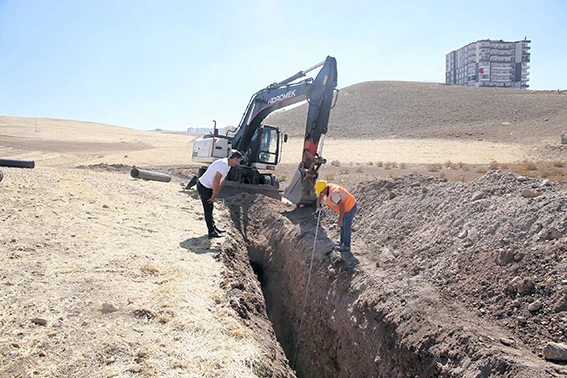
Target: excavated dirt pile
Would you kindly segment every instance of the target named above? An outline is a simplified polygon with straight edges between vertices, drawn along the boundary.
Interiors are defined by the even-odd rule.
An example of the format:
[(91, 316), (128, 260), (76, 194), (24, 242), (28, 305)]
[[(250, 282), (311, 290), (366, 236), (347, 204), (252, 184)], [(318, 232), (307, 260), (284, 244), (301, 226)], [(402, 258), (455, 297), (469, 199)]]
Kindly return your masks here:
[[(567, 190), (557, 184), (523, 177), (504, 171), (491, 171), (473, 183), (449, 182), (435, 178), (412, 175), (396, 179), (364, 182), (351, 189), (360, 206), (354, 224), (352, 256), (331, 250), (338, 237), (335, 214), (326, 208), (321, 218), (321, 227), (317, 230), (317, 214), (310, 208), (298, 208), (265, 197), (242, 194), (225, 200), (239, 234), (223, 256), (233, 269), (246, 253), (261, 283), (267, 311), (279, 340), (298, 377), (559, 377), (567, 374), (565, 363), (548, 360), (545, 347), (549, 342), (564, 344), (567, 340), (567, 222)], [(249, 324), (265, 310), (257, 290), (251, 285), (233, 285), (231, 304)], [(301, 322), (312, 251), (313, 264), (304, 316)]]

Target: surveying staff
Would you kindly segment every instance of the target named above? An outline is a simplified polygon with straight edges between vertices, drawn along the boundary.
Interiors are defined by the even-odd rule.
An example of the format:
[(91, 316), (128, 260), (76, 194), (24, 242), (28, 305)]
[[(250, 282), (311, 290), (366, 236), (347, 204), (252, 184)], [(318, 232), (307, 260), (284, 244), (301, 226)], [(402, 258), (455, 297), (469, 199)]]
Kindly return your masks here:
[(214, 202), (219, 192), (223, 185), (227, 175), (231, 167), (238, 166), (241, 162), (243, 158), (242, 154), (236, 150), (229, 158), (219, 159), (212, 163), (198, 180), (197, 185), (197, 190), (200, 196), (203, 206), (206, 224), (207, 224), (209, 238), (217, 237), (221, 237), (224, 231), (217, 228), (214, 221), (213, 214)]
[(326, 203), (328, 206), (339, 214), (338, 225), (341, 229), (340, 238), (340, 243), (339, 247), (341, 251), (350, 252), (352, 228), (352, 222), (357, 210), (357, 206), (356, 199), (345, 189), (339, 185), (328, 183), (324, 180), (319, 180), (314, 184), (315, 192), (318, 196), (317, 205), (318, 210), (322, 208), (322, 202), (326, 197)]

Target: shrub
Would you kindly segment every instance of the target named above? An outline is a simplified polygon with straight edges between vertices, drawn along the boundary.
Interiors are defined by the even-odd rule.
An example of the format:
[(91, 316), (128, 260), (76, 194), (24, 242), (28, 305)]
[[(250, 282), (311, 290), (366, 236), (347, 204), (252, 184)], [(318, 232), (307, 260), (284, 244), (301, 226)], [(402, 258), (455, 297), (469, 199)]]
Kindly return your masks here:
[(525, 160), (519, 165), (519, 169), (524, 170), (532, 171), (537, 170), (537, 166), (534, 162), (530, 162), (530, 161)]
[(399, 165), (400, 169), (406, 169), (406, 163), (400, 163)]
[(349, 169), (346, 167), (344, 167), (340, 169), (339, 172), (341, 174), (349, 174)]
[(495, 170), (493, 169), (498, 169), (499, 167), (499, 163), (494, 160), (492, 160), (489, 164), (489, 168)]
[(479, 166), (475, 168), (475, 172), (478, 173), (486, 173), (488, 172), (488, 168), (483, 166)]
[(459, 173), (452, 177), (452, 180), (455, 181), (465, 182), (467, 181), (467, 177), (466, 174), (462, 173)]
[(438, 163), (434, 163), (430, 164), (426, 164), (425, 166), (425, 169), (430, 172), (437, 172), (441, 170), (442, 169), (442, 165)]
[(331, 163), (332, 166), (337, 166), (337, 167), (341, 165), (341, 162), (337, 160), (333, 160)]

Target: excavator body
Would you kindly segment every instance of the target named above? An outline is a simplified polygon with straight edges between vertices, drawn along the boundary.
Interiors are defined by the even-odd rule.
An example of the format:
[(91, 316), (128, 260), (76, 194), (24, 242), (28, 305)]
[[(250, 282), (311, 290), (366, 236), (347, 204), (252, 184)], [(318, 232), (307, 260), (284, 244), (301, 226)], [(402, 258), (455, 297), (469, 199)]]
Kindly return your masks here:
[[(198, 177), (202, 175), (209, 164), (220, 158), (227, 158), (235, 150), (240, 151), (244, 158), (239, 166), (231, 168), (218, 196), (222, 198), (239, 192), (260, 193), (273, 198), (282, 198), (278, 177), (274, 173), (276, 166), (281, 160), (282, 144), (287, 141), (287, 134), (282, 133), (279, 127), (262, 123), (268, 115), (277, 110), (307, 100), (308, 110), (302, 157), (296, 172), (289, 185), (283, 193), (283, 197), (297, 205), (315, 204), (316, 199), (313, 187), (320, 167), (326, 160), (321, 156), (324, 137), (327, 132), (330, 112), (333, 106), (333, 97), (337, 84), (337, 68), (335, 58), (328, 56), (326, 60), (277, 83), (272, 84), (252, 95), (237, 129), (221, 135), (214, 122), (213, 132), (194, 142), (193, 149), (193, 160), (206, 164), (199, 170)], [(321, 66), (315, 79), (309, 78), (297, 81)], [(197, 182), (195, 178), (188, 186)]]

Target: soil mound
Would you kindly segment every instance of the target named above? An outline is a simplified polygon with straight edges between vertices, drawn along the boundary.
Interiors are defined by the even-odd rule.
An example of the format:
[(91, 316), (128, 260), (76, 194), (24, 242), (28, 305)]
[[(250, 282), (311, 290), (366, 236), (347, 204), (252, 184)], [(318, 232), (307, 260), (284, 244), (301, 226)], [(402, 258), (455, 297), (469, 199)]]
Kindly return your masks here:
[[(476, 376), (533, 377), (565, 376), (567, 367), (543, 359), (542, 348), (549, 342), (564, 343), (567, 324), (566, 235), (566, 191), (561, 186), (500, 171), (491, 171), (482, 178), (469, 184), (413, 175), (400, 178), (359, 183), (352, 191), (359, 203), (359, 212), (355, 218), (353, 256), (330, 251), (338, 236), (335, 213), (324, 211), (320, 229), (316, 230), (317, 218), (312, 209), (295, 209), (267, 198), (242, 195), (226, 200), (237, 228), (261, 280), (268, 311), (280, 341), (290, 361), (296, 360), (298, 376), (320, 377), (337, 376), (397, 376), (448, 377)], [(296, 348), (312, 252), (313, 270), (298, 352)]]

